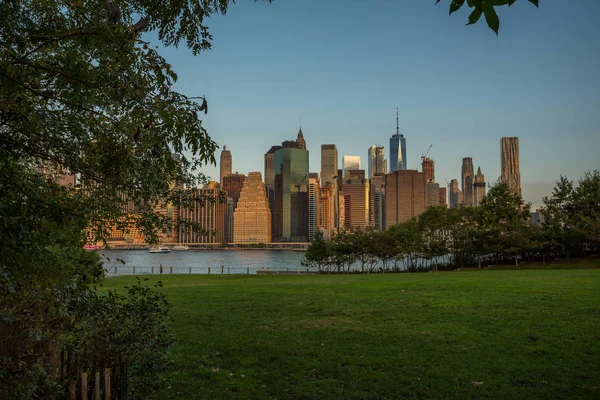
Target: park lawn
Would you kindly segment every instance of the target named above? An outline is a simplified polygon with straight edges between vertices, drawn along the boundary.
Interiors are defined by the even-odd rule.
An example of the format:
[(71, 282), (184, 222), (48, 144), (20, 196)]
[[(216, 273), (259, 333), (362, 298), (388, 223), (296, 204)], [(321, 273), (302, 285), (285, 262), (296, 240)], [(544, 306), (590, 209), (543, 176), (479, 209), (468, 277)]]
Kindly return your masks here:
[[(174, 365), (167, 378), (170, 386), (162, 391), (159, 399), (289, 398), (298, 399), (494, 398), (499, 399), (600, 398), (600, 269), (568, 270), (489, 271), (370, 275), (259, 276), (253, 275), (162, 275), (163, 290), (172, 304), (173, 325), (179, 340), (174, 348)], [(105, 280), (105, 287), (121, 287), (134, 281), (135, 277), (118, 277)]]

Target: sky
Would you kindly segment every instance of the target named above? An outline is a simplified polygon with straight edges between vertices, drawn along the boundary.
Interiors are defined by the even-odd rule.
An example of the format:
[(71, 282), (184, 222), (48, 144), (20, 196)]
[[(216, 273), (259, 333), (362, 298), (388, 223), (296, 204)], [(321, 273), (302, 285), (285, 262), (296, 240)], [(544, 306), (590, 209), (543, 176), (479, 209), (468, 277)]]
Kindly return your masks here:
[[(537, 208), (562, 174), (575, 181), (587, 171), (600, 168), (600, 34), (600, 0), (541, 0), (539, 9), (524, 0), (520, 0), (510, 8), (499, 6), (500, 30), (499, 37), (486, 26), (483, 16), (477, 25), (466, 26), (468, 8), (448, 16), (449, 0), (442, 0), (436, 7), (433, 0), (275, 0), (272, 4), (241, 0), (232, 4), (226, 16), (216, 16), (207, 21), (213, 37), (213, 48), (194, 57), (185, 46), (161, 49), (179, 77), (174, 89), (189, 96), (207, 96), (210, 109), (202, 123), (217, 144), (231, 150), (234, 172), (264, 171), (264, 154), (271, 146), (296, 137), (300, 124), (310, 153), (310, 172), (320, 172), (320, 145), (332, 143), (338, 147), (340, 168), (342, 155), (359, 155), (365, 170), (368, 148), (374, 144), (384, 145), (389, 160), (389, 139), (395, 132), (398, 106), (400, 132), (407, 138), (407, 168), (420, 170), (420, 156), (433, 144), (428, 156), (435, 160), (435, 180), (443, 186), (452, 179), (460, 180), (462, 157), (472, 157), (475, 169), (480, 166), (488, 182), (495, 182), (500, 175), (500, 139), (504, 136), (520, 137), (520, 167), (523, 198)], [(218, 149), (216, 166), (204, 166), (203, 172), (218, 181)]]

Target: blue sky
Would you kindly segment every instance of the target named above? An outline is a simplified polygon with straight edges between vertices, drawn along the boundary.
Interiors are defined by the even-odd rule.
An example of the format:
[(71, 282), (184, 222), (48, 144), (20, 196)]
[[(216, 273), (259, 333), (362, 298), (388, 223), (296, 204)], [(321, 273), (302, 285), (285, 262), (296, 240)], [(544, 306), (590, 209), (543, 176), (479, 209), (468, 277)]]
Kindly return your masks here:
[[(429, 156), (436, 161), (436, 180), (444, 186), (446, 179), (460, 178), (462, 157), (472, 157), (476, 168), (480, 165), (487, 181), (495, 181), (500, 176), (500, 137), (519, 136), (523, 197), (537, 207), (562, 173), (575, 181), (587, 170), (600, 169), (600, 42), (600, 0), (541, 0), (539, 10), (524, 0), (520, 0), (510, 8), (500, 7), (500, 36), (496, 36), (482, 21), (474, 26), (465, 26), (468, 14), (467, 8), (448, 17), (448, 0), (434, 6), (435, 0), (276, 0), (271, 4), (240, 0), (223, 16), (212, 17), (208, 24), (214, 37), (213, 49), (194, 57), (185, 47), (164, 49), (162, 53), (180, 76), (175, 89), (190, 96), (207, 95), (210, 111), (203, 123), (214, 140), (232, 151), (234, 172), (263, 171), (263, 155), (271, 146), (296, 137), (300, 120), (310, 156), (310, 172), (320, 172), (320, 144), (336, 143), (341, 161), (342, 155), (360, 155), (364, 165), (369, 145), (383, 144), (389, 158), (389, 138), (395, 131), (397, 106), (400, 114), (400, 131), (407, 137), (408, 168), (420, 168), (420, 155), (433, 143)], [(218, 180), (218, 166), (206, 166), (203, 172)]]

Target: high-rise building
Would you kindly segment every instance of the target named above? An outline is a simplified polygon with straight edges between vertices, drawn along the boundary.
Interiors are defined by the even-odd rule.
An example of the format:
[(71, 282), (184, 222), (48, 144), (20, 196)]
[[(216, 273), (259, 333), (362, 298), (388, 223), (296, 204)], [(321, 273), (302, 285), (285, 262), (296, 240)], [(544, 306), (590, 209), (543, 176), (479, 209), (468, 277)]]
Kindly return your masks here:
[(190, 189), (187, 194), (188, 200), (184, 202), (185, 206), (179, 208), (179, 218), (184, 221), (196, 224), (202, 227), (202, 231), (194, 230), (189, 227), (181, 226), (178, 233), (178, 242), (184, 244), (219, 243), (225, 242), (225, 222), (227, 205), (224, 191), (218, 188), (216, 184), (210, 184), (204, 188)]
[(425, 211), (427, 197), (426, 178), (425, 173), (414, 170), (400, 170), (386, 174), (385, 191), (386, 189), (386, 228), (405, 221), (420, 214)]
[(463, 199), (461, 190), (459, 188), (457, 179), (452, 179), (450, 183), (449, 192), (449, 204), (450, 208), (457, 208), (461, 206), (462, 204)]
[(433, 160), (429, 158), (422, 158), (422, 172), (426, 173), (427, 183), (431, 183), (435, 182), (435, 165), (434, 160)]
[(352, 156), (346, 155), (342, 157), (343, 177), (344, 181), (347, 177), (350, 170), (359, 170), (361, 169), (360, 156)]
[(281, 149), (275, 151), (275, 198), (273, 211), (275, 220), (273, 236), (273, 241), (294, 241), (307, 242), (309, 234), (309, 197), (308, 193), (309, 179), (309, 151), (300, 148), (296, 141), (285, 141)]
[(299, 149), (306, 150), (306, 142), (303, 136), (303, 134), (301, 128), (300, 128), (298, 133), (297, 135), (297, 139), (296, 141)]
[(224, 146), (220, 156), (220, 181), (222, 184), (224, 178), (232, 173), (232, 156), (230, 151), (226, 149), (226, 146)]
[(283, 147), (279, 146), (272, 146), (267, 152), (264, 156), (264, 180), (265, 186), (269, 186), (274, 187), (274, 166), (275, 152)]
[(309, 241), (312, 241), (314, 235), (319, 228), (318, 219), (319, 221), (319, 207), (320, 189), (320, 185), (318, 177), (318, 173), (309, 173), (309, 187), (308, 191), (309, 199)]
[(231, 174), (223, 178), (222, 189), (226, 191), (227, 197), (232, 199), (231, 206), (227, 208), (225, 232), (225, 236), (227, 243), (233, 243), (234, 239), (234, 226), (235, 222), (234, 217), (234, 213), (246, 176), (237, 172), (235, 174)]
[(431, 182), (427, 182), (427, 194), (426, 199), (427, 207), (434, 206), (439, 206), (440, 204), (440, 197), (439, 193), (440, 188), (438, 183)]
[(319, 214), (318, 224), (320, 229), (326, 234), (325, 237), (330, 238), (334, 234), (336, 226), (336, 211), (337, 207), (336, 198), (336, 188), (335, 183), (328, 182), (328, 183), (321, 187), (321, 191), (318, 210)]
[(463, 158), (461, 180), (461, 186), (463, 197), (463, 203), (465, 206), (469, 206), (473, 205), (473, 201), (474, 197), (473, 193), (474, 175), (474, 170), (473, 165), (472, 158), (468, 157)]
[(444, 187), (440, 187), (439, 192), (440, 201), (439, 199), (439, 205), (443, 207), (447, 207), (448, 206), (447, 201), (447, 189)]
[(519, 162), (519, 142), (518, 137), (503, 137), (501, 140), (501, 181), (507, 184), (512, 191), (522, 197)]
[(338, 152), (335, 144), (322, 144), (321, 147), (321, 184), (324, 185), (328, 183), (334, 181), (334, 176), (337, 176), (338, 170)]
[(474, 185), (474, 200), (473, 204), (478, 206), (486, 195), (486, 184), (484, 175), (481, 171), (481, 167), (478, 167), (477, 173), (475, 176), (473, 187)]
[(241, 244), (248, 244), (267, 243), (271, 242), (271, 213), (268, 204), (265, 189), (260, 172), (250, 172), (243, 185), (234, 214), (234, 243)]
[(365, 178), (364, 170), (353, 170), (344, 181), (344, 187), (343, 192), (345, 208), (345, 228), (351, 231), (359, 230), (365, 230), (369, 225), (369, 207), (370, 203), (369, 192), (369, 180)]
[(397, 111), (397, 121), (396, 132), (390, 139), (390, 172), (407, 169), (406, 146), (406, 140), (403, 135), (402, 136), (399, 132), (398, 109)]
[(383, 146), (374, 145), (368, 148), (368, 173), (367, 177), (370, 179), (376, 174), (384, 174), (387, 172), (385, 170), (386, 164), (384, 148)]
[(370, 181), (370, 221), (369, 226), (376, 230), (385, 230), (385, 174), (375, 174)]

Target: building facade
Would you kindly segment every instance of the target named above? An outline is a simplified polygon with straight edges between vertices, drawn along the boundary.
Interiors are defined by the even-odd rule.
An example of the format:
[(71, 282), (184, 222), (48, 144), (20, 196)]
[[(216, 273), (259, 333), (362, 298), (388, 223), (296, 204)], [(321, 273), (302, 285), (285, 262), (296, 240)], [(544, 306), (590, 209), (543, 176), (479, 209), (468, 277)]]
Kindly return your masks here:
[(246, 244), (271, 243), (271, 212), (269, 207), (265, 189), (260, 172), (250, 172), (248, 176), (245, 180), (234, 213), (234, 243), (239, 244)]
[(336, 189), (336, 185), (329, 182), (321, 187), (320, 194), (318, 212), (319, 213), (318, 224), (319, 228), (325, 233), (327, 238), (330, 238), (334, 234), (337, 223), (336, 215), (337, 203), (337, 198), (335, 193)]
[(319, 205), (320, 193), (321, 193), (319, 180), (318, 173), (309, 173), (309, 187), (308, 191), (309, 199), (309, 230), (308, 235), (309, 241), (312, 241), (314, 235), (319, 228)]
[(227, 209), (227, 214), (226, 219), (227, 223), (225, 229), (225, 239), (227, 243), (233, 243), (234, 239), (234, 224), (235, 226), (234, 212), (243, 187), (246, 176), (237, 172), (233, 174), (223, 177), (222, 188), (227, 193), (227, 197), (231, 199), (231, 205)]
[(519, 161), (519, 142), (518, 137), (503, 137), (501, 140), (501, 181), (507, 184), (512, 191), (522, 197)]
[(389, 158), (390, 166), (390, 172), (407, 169), (406, 144), (406, 140), (404, 136), (399, 133), (399, 128), (398, 109), (397, 112), (397, 117), (396, 132), (390, 139), (390, 153)]
[(352, 170), (360, 170), (361, 168), (360, 156), (349, 156), (347, 155), (342, 157), (343, 177), (341, 177), (345, 180), (348, 176), (349, 171)]
[(475, 176), (473, 187), (474, 185), (474, 199), (473, 204), (478, 206), (486, 195), (486, 184), (484, 175), (481, 171), (481, 167), (478, 167), (477, 173)]
[(368, 156), (367, 160), (368, 164), (367, 176), (369, 180), (376, 174), (384, 174), (387, 172), (385, 169), (387, 165), (385, 158), (385, 152), (383, 146), (374, 145), (368, 148)]
[(464, 157), (462, 164), (461, 185), (463, 200), (463, 205), (468, 206), (472, 206), (474, 199), (473, 189), (474, 179), (474, 171), (472, 158), (468, 157)]
[(334, 181), (334, 176), (337, 176), (338, 172), (338, 152), (335, 144), (322, 144), (321, 147), (321, 183), (323, 186), (330, 182)]
[(422, 161), (422, 172), (426, 173), (426, 178), (428, 183), (432, 183), (435, 182), (435, 165), (434, 160), (433, 160), (429, 158), (423, 158)]
[(447, 189), (444, 187), (440, 187), (439, 192), (440, 199), (439, 201), (439, 205), (443, 207), (447, 207), (448, 206), (447, 199)]
[(434, 206), (439, 206), (440, 204), (440, 188), (438, 183), (431, 182), (427, 182), (427, 197), (426, 199), (427, 207)]
[(226, 149), (226, 146), (224, 146), (220, 156), (220, 181), (222, 184), (224, 178), (232, 173), (232, 156), (230, 151)]
[(427, 192), (425, 173), (414, 170), (402, 170), (392, 172), (386, 175), (385, 189), (386, 211), (386, 227), (388, 230), (390, 226), (403, 222), (424, 212), (426, 208)]
[(272, 232), (274, 241), (286, 241), (307, 242), (309, 234), (309, 197), (308, 193), (309, 179), (309, 152), (294, 145), (295, 142), (288, 141), (283, 143), (283, 148), (275, 152), (274, 208), (273, 213), (275, 231)]
[(189, 202), (185, 202), (185, 207), (179, 208), (179, 219), (197, 224), (202, 227), (202, 231), (198, 231), (184, 226), (180, 227), (178, 234), (178, 243), (187, 244), (218, 243), (225, 243), (225, 222), (227, 207), (225, 192), (220, 189), (215, 185), (204, 188), (190, 189), (188, 193), (191, 197)]
[(370, 212), (369, 180), (364, 177), (364, 170), (358, 170), (355, 174), (351, 174), (348, 179), (344, 179), (344, 186), (343, 191), (345, 210), (345, 228), (351, 231), (360, 230), (365, 230), (369, 226)]
[(376, 174), (370, 181), (370, 222), (369, 226), (376, 230), (385, 230), (385, 174)]
[(452, 179), (449, 186), (449, 204), (450, 208), (457, 208), (461, 206), (462, 204), (462, 193), (459, 187), (457, 179)]

